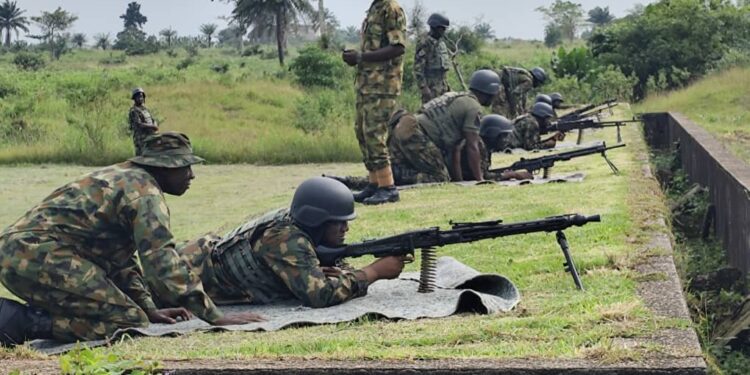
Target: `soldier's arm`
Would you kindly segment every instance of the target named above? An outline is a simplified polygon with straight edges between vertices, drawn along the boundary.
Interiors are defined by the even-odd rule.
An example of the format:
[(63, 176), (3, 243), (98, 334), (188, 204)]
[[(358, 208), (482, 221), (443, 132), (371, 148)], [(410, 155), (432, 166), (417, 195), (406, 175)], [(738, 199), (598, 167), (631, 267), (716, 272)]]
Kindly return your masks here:
[(382, 62), (391, 60), (404, 54), (407, 40), (406, 36), (407, 20), (402, 8), (398, 7), (389, 9), (383, 18), (383, 29), (389, 45), (374, 51), (366, 51), (361, 54), (361, 60), (367, 62)]
[(423, 43), (419, 43), (417, 46), (413, 68), (413, 73), (417, 87), (421, 89), (426, 87), (427, 83), (424, 75), (424, 71), (426, 64), (426, 51)]
[(169, 222), (169, 212), (162, 195), (151, 194), (139, 197), (128, 203), (123, 211), (132, 224), (133, 236), (148, 284), (159, 297), (173, 304), (184, 307), (200, 318), (212, 324), (224, 316), (203, 289), (199, 275), (195, 274), (185, 262), (181, 261), (180, 257), (176, 250)]
[(533, 87), (533, 78), (529, 75), (523, 74), (519, 74), (517, 79), (517, 83), (512, 92), (515, 95), (522, 96), (529, 92)]
[(142, 271), (137, 262), (136, 256), (134, 254), (121, 269), (115, 271), (111, 277), (115, 284), (120, 289), (142, 308), (147, 313), (158, 310), (156, 306), (145, 282), (144, 281)]
[(336, 305), (356, 297), (366, 295), (368, 286), (367, 276), (363, 271), (345, 272), (335, 277), (327, 277), (321, 268), (312, 244), (303, 234), (293, 234), (272, 243), (268, 243), (263, 239), (257, 253), (261, 256), (263, 260), (277, 275), (296, 298), (300, 300), (306, 305), (317, 308)]
[(154, 123), (150, 123), (142, 121), (139, 113), (135, 110), (131, 110), (129, 116), (130, 123), (132, 128), (137, 128), (158, 129), (158, 126)]

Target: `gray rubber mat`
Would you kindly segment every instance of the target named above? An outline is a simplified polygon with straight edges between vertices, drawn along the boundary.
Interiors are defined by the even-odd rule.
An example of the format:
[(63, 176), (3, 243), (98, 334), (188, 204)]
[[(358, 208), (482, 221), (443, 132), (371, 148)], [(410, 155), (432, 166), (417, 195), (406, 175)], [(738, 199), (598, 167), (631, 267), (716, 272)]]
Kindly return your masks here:
[[(482, 274), (451, 257), (441, 257), (438, 261), (435, 293), (417, 293), (419, 273), (403, 273), (399, 279), (377, 281), (371, 285), (367, 295), (336, 306), (315, 309), (303, 306), (294, 300), (268, 305), (237, 305), (220, 307), (226, 312), (251, 311), (263, 315), (268, 321), (243, 325), (216, 327), (197, 319), (171, 325), (163, 324), (153, 324), (148, 327), (118, 330), (109, 340), (88, 341), (81, 344), (91, 347), (105, 345), (127, 334), (133, 336), (172, 336), (199, 331), (272, 331), (295, 326), (337, 323), (351, 321), (366, 316), (398, 320), (412, 320), (422, 318), (439, 318), (466, 312), (482, 314), (494, 314), (508, 311), (514, 308), (521, 298), (515, 285), (505, 277), (495, 274)], [(35, 340), (28, 345), (46, 354), (58, 354), (73, 349), (76, 344), (61, 343), (51, 340)]]

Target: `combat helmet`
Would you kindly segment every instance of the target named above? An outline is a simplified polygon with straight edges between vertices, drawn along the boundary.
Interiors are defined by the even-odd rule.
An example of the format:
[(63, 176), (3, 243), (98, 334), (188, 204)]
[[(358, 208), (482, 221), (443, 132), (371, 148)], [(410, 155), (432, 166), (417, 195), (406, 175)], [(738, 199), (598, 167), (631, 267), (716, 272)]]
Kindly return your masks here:
[(135, 99), (136, 95), (139, 94), (143, 94), (144, 99), (146, 98), (146, 94), (144, 90), (140, 87), (136, 87), (138, 88), (133, 89), (131, 95), (131, 99)]
[(482, 117), (480, 124), (480, 136), (485, 145), (490, 152), (498, 151), (502, 147), (498, 146), (501, 142), (501, 136), (506, 136), (512, 133), (514, 129), (514, 127), (510, 120), (503, 116), (495, 114), (490, 114)]
[(434, 13), (428, 17), (427, 23), (429, 26), (433, 28), (438, 27), (443, 27), (447, 28), (450, 26), (450, 22), (448, 18), (442, 15), (437, 13)]
[(497, 73), (489, 69), (482, 69), (474, 72), (471, 77), (469, 87), (474, 90), (493, 96), (499, 92), (501, 84), (501, 80)]
[(531, 69), (530, 73), (532, 74), (534, 81), (534, 86), (538, 86), (542, 85), (546, 82), (547, 78), (547, 77), (546, 73), (544, 69), (540, 67), (536, 67)]
[(542, 94), (538, 94), (535, 99), (535, 103), (539, 102), (546, 103), (550, 105), (554, 104), (553, 103), (553, 100), (550, 95)]
[(295, 222), (309, 228), (316, 228), (328, 221), (348, 221), (357, 218), (354, 209), (354, 200), (351, 191), (342, 183), (331, 178), (323, 177), (313, 177), (300, 184), (296, 190), (292, 201), (290, 213)]
[(565, 101), (561, 93), (557, 92), (550, 94), (550, 97), (552, 101), (551, 105), (556, 108), (557, 108), (561, 105), (560, 104), (565, 102)]
[(555, 113), (553, 107), (546, 103), (540, 102), (536, 102), (533, 106), (531, 112), (533, 115), (544, 119), (554, 117)]

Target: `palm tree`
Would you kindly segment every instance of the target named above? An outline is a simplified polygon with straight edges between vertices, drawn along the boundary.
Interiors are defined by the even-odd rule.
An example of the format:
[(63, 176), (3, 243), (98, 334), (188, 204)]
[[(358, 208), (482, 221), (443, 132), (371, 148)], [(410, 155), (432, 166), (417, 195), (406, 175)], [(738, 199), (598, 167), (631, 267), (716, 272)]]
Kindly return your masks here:
[(170, 27), (171, 28), (164, 29), (159, 32), (160, 35), (163, 36), (167, 44), (167, 47), (170, 48), (172, 47), (172, 41), (176, 38), (177, 34), (176, 30), (175, 30)]
[(280, 65), (284, 66), (284, 60), (286, 41), (286, 34), (289, 28), (303, 18), (314, 16), (315, 11), (308, 0), (236, 0), (236, 6), (232, 13), (233, 17), (238, 21), (256, 28), (260, 27), (265, 29), (269, 24), (269, 20), (273, 26), (277, 44), (277, 48)]
[(107, 50), (110, 46), (110, 36), (109, 34), (105, 34), (101, 33), (103, 34), (98, 34), (94, 36), (95, 42), (95, 47), (101, 48), (103, 50)]
[(86, 42), (86, 38), (85, 34), (81, 33), (77, 33), (73, 35), (71, 40), (78, 48), (82, 48), (83, 46)]
[(205, 24), (201, 25), (200, 30), (204, 35), (206, 35), (207, 40), (208, 48), (211, 48), (212, 42), (212, 36), (216, 31), (218, 26), (215, 24)]
[(0, 31), (5, 30), (5, 39), (4, 43), (5, 47), (10, 47), (11, 39), (11, 32), (15, 31), (18, 39), (19, 29), (25, 32), (30, 31), (27, 27), (29, 21), (21, 15), (26, 11), (17, 7), (16, 1), (5, 0), (5, 2), (0, 5)]

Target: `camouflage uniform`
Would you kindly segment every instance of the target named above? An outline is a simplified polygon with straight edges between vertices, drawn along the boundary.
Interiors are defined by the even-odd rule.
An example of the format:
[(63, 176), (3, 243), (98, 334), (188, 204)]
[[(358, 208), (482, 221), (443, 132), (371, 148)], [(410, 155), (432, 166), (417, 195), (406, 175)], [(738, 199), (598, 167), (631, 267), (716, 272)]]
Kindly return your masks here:
[(154, 125), (154, 121), (148, 109), (144, 106), (132, 106), (129, 112), (129, 126), (132, 133), (133, 140), (136, 156), (141, 155), (144, 141), (148, 136), (155, 134), (157, 130), (142, 126), (145, 125)]
[[(162, 192), (154, 177), (134, 162), (146, 157), (135, 157), (130, 161), (100, 169), (58, 189), (0, 234), (0, 281), (11, 293), (25, 300), (33, 307), (46, 310), (52, 318), (52, 334), (55, 339), (67, 341), (100, 339), (113, 333), (120, 328), (145, 326), (149, 324), (147, 313), (157, 309), (147, 284), (158, 294), (187, 308), (200, 318), (212, 322), (223, 316), (204, 291), (197, 275), (179, 261), (170, 227), (169, 210)], [(171, 158), (186, 160), (194, 155), (182, 154)]]
[(517, 146), (526, 150), (531, 150), (543, 148), (540, 135), (540, 126), (537, 120), (531, 114), (526, 114), (515, 119), (513, 123), (514, 127), (513, 136), (517, 142)]
[(533, 76), (529, 71), (521, 68), (509, 67), (505, 67), (495, 72), (501, 77), (502, 87), (497, 96), (493, 99), (492, 108), (492, 112), (506, 117), (510, 119), (518, 117), (526, 112), (527, 93), (533, 89)]
[[(388, 150), (386, 144), (388, 119), (397, 107), (396, 99), (401, 92), (403, 73), (403, 55), (384, 62), (362, 62), (358, 64), (356, 84), (357, 90), (355, 131), (362, 154), (364, 163), (368, 171), (376, 171), (389, 166)], [(395, 0), (374, 0), (368, 12), (362, 27), (361, 53), (368, 52), (394, 45), (406, 46), (406, 19), (403, 10)]]
[(446, 75), (449, 68), (449, 64), (450, 58), (446, 44), (442, 39), (437, 39), (427, 33), (421, 40), (416, 49), (414, 64), (414, 77), (418, 87), (421, 89), (425, 87), (429, 88), (432, 94), (431, 97), (422, 97), (422, 102), (425, 103), (433, 99), (442, 95), (450, 90), (446, 80)]
[(416, 116), (407, 115), (402, 118), (393, 130), (393, 134), (389, 140), (389, 148), (393, 155), (393, 163), (394, 177), (399, 185), (419, 183), (449, 181), (451, 177), (448, 168), (453, 149), (463, 141), (465, 132), (479, 132), (479, 120), (481, 113), (481, 105), (475, 96), (469, 92), (450, 92), (425, 104)]
[(284, 299), (297, 299), (307, 306), (324, 307), (335, 305), (366, 294), (368, 287), (366, 277), (362, 271), (345, 272), (337, 277), (326, 277), (322, 272), (311, 237), (291, 220), (287, 209), (281, 209), (266, 214), (239, 227), (220, 239), (209, 235), (192, 242), (182, 249), (183, 260), (199, 273), (207, 292), (219, 303), (244, 303), (265, 304)]

